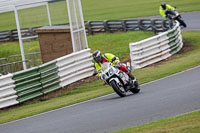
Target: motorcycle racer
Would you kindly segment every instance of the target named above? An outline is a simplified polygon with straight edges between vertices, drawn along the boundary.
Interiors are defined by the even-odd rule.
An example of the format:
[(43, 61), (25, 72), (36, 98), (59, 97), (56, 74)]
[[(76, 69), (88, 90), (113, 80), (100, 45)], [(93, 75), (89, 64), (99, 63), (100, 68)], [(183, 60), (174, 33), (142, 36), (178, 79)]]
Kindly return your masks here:
[(168, 14), (169, 11), (171, 10), (175, 10), (175, 8), (170, 5), (165, 3), (164, 1), (163, 3), (161, 3), (159, 10), (160, 11), (160, 15), (164, 18), (166, 18)]
[(132, 80), (135, 79), (133, 75), (131, 74), (130, 70), (128, 70), (126, 66), (121, 64), (120, 65), (120, 61), (119, 58), (114, 55), (110, 53), (108, 53), (102, 54), (101, 51), (97, 50), (95, 51), (94, 51), (92, 55), (95, 62), (95, 65), (94, 63), (97, 72), (100, 77), (101, 77), (101, 65), (106, 62), (111, 62), (113, 66), (117, 67), (118, 68), (122, 71), (126, 73), (127, 73), (127, 74)]

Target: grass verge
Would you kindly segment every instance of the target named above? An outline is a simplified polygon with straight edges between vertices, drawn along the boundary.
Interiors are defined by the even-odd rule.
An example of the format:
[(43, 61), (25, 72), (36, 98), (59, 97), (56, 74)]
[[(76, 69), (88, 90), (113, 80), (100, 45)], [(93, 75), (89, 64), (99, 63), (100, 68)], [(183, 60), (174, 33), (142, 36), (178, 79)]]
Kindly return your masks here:
[[(7, 43), (0, 44), (0, 58), (6, 58), (12, 55), (22, 54), (20, 52), (20, 47), (19, 42), (5, 42)], [(23, 45), (24, 49), (24, 53), (27, 53), (40, 52), (40, 48), (39, 43), (38, 41), (33, 41), (29, 42), (24, 42)]]
[(130, 128), (123, 130), (115, 132), (113, 133), (199, 133), (200, 129), (200, 111), (196, 111), (191, 113), (178, 116), (164, 119), (154, 122), (140, 126), (136, 127)]
[[(114, 92), (111, 87), (107, 86), (103, 86), (103, 82), (99, 80), (90, 83), (85, 83), (74, 90), (69, 92), (64, 93), (59, 97), (44, 101), (26, 105), (20, 107), (14, 108), (4, 111), (5, 110), (0, 111), (0, 123), (4, 123), (10, 121), (18, 119), (37, 114), (54, 109), (55, 109), (86, 100), (107, 94)], [(167, 76), (187, 69), (196, 66), (200, 64), (200, 40), (199, 36), (200, 32), (183, 32), (183, 38), (187, 40), (191, 43), (194, 48), (190, 51), (184, 54), (179, 54), (175, 56), (171, 59), (154, 66), (147, 67), (142, 69), (136, 70), (133, 72), (136, 76), (140, 83), (141, 84), (147, 82)], [(90, 37), (89, 40), (89, 46), (94, 50), (97, 48), (101, 50), (105, 49), (103, 43), (107, 43), (107, 40), (112, 42), (111, 47), (107, 52), (112, 52), (115, 54), (119, 52), (120, 57), (127, 57), (129, 52), (123, 49), (128, 49), (128, 44), (126, 43), (118, 44), (121, 40), (127, 40), (126, 36), (130, 36), (134, 39), (127, 41), (132, 42), (136, 39), (138, 41), (136, 34), (144, 34), (141, 32), (131, 32), (129, 33), (107, 34), (105, 37), (103, 34), (95, 36), (94, 42)], [(94, 43), (99, 40), (96, 38), (103, 38), (104, 42), (100, 43)], [(145, 32), (146, 36), (151, 36), (151, 33), (146, 33)], [(114, 42), (111, 41), (113, 37)], [(121, 53), (120, 51), (125, 51)]]

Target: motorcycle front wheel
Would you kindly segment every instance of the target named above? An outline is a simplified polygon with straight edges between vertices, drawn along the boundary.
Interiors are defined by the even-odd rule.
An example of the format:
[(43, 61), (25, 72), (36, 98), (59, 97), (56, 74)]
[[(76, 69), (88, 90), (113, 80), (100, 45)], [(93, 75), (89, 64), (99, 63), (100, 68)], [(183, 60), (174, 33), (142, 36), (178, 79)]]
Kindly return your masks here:
[(110, 84), (115, 92), (121, 97), (125, 97), (126, 95), (126, 91), (121, 90), (119, 85), (113, 80), (110, 82)]
[(185, 22), (179, 17), (178, 16), (177, 20), (180, 24), (181, 25), (186, 28), (187, 26)]
[(140, 88), (138, 82), (136, 80), (134, 83), (134, 87), (130, 89), (131, 92), (136, 94), (137, 93), (141, 92), (140, 91)]

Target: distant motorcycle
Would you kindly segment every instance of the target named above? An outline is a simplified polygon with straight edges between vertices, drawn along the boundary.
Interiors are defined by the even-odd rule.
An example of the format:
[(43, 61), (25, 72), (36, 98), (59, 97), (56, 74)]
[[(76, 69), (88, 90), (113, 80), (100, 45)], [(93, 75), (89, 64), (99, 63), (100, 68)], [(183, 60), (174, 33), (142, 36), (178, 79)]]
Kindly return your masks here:
[(111, 62), (106, 62), (101, 65), (101, 79), (103, 80), (112, 87), (115, 92), (121, 97), (125, 97), (127, 92), (130, 91), (133, 93), (139, 93), (140, 91), (139, 85), (136, 79), (136, 78), (133, 80), (124, 72), (113, 66)]
[(183, 21), (181, 16), (178, 12), (177, 10), (167, 10), (166, 12), (167, 18), (169, 18), (171, 20), (177, 20), (180, 24), (180, 26), (187, 27), (186, 23)]

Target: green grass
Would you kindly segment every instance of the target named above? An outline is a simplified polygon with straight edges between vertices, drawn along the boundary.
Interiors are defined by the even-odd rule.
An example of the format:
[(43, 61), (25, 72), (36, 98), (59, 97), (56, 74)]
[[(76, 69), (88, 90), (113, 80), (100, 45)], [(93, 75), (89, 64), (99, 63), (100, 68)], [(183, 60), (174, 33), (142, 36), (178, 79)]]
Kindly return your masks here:
[(129, 43), (132, 42), (136, 42), (142, 39), (150, 37), (155, 35), (151, 32), (147, 32), (139, 31), (137, 32), (131, 32), (123, 33), (105, 34), (101, 34), (93, 36), (88, 36), (89, 49), (90, 47), (92, 51), (97, 50), (97, 49), (102, 51), (103, 53), (107, 52), (108, 53), (112, 53), (122, 59), (126, 57), (127, 57), (128, 53), (130, 52), (129, 47)]
[[(14, 62), (21, 61), (22, 59), (20, 49), (19, 42), (9, 42), (1, 44), (0, 45), (0, 64), (6, 64), (8, 62)], [(39, 52), (40, 52), (40, 48), (39, 43), (38, 41), (34, 41), (30, 42), (24, 42), (23, 45), (24, 49), (25, 57), (26, 60), (30, 60), (31, 61), (26, 63), (28, 69), (31, 66), (37, 66), (42, 64), (41, 56)], [(18, 71), (22, 69), (23, 68), (19, 66), (23, 64), (17, 63), (17, 69), (14, 68), (12, 64), (9, 71), (9, 72), (13, 72)], [(1, 67), (1, 72), (4, 74), (8, 73), (7, 72), (5, 68), (6, 67)], [(37, 54), (35, 53), (36, 51), (37, 53)], [(29, 54), (32, 53), (34, 54)]]
[[(120, 19), (133, 18), (146, 16), (159, 15), (159, 8), (160, 4), (164, 1), (160, 0), (145, 0), (141, 1), (137, 0), (100, 0), (102, 1), (94, 0), (83, 0), (82, 5), (83, 3), (83, 10), (85, 18), (85, 20), (101, 20)], [(166, 2), (173, 6), (176, 6), (179, 11), (181, 12), (198, 11), (200, 10), (199, 6), (200, 2), (199, 0), (190, 0), (192, 1), (184, 0), (165, 0), (165, 2)]]
[[(92, 20), (106, 20), (123, 19), (141, 17), (146, 16), (159, 15), (159, 7), (162, 0), (147, 0), (143, 1), (133, 0), (81, 0), (82, 3), (84, 18), (85, 21)], [(28, 9), (19, 10), (19, 16), (20, 24), (21, 28), (48, 25), (48, 19), (47, 15), (46, 8), (45, 6), (39, 6), (41, 7), (36, 7)], [(66, 2), (64, 1), (60, 1), (58, 2), (50, 3), (49, 5), (52, 22), (52, 24), (60, 24), (67, 23), (68, 21), (67, 9)], [(200, 2), (199, 0), (181, 0), (177, 1), (171, 0), (166, 0), (166, 2), (172, 5), (177, 7), (180, 12), (200, 11), (200, 10), (199, 6)], [(0, 16), (0, 31), (8, 30), (12, 29), (16, 29), (15, 19), (14, 14), (14, 12), (9, 12), (5, 13), (1, 13)]]
[[(114, 92), (110, 86), (103, 86), (103, 81), (98, 80), (91, 83), (86, 82), (72, 91), (63, 93), (61, 96), (48, 100), (34, 103), (15, 108), (5, 111), (0, 111), (0, 123), (4, 123), (10, 121), (22, 118), (36, 114), (62, 107), (75, 103), (87, 100), (96, 97)], [(183, 32), (183, 37), (191, 42), (194, 48), (192, 51), (188, 52), (183, 55), (177, 55), (172, 59), (168, 61), (161, 63), (160, 65), (148, 67), (142, 69), (136, 70), (133, 72), (136, 76), (140, 83), (141, 84), (170, 75), (180, 71), (182, 71), (200, 64), (200, 40), (199, 36), (200, 32)], [(96, 48), (100, 49), (104, 49), (103, 43), (105, 42), (95, 44), (95, 40), (96, 41), (100, 40), (97, 38), (102, 38), (102, 36), (104, 40), (110, 40), (111, 42), (109, 43), (112, 48), (113, 53), (121, 50), (123, 51), (120, 56), (125, 58), (130, 53), (123, 49), (128, 49), (128, 43), (124, 43), (118, 44), (121, 40), (126, 40), (128, 36), (132, 38), (130, 42), (138, 41), (137, 34), (139, 34), (144, 37), (152, 36), (152, 34), (147, 32), (131, 32), (127, 33), (107, 34), (107, 36), (102, 34), (96, 35), (94, 40), (90, 37), (88, 38), (89, 44), (93, 52)], [(111, 41), (111, 38), (116, 38), (115, 40)], [(119, 47), (114, 47), (117, 45)], [(117, 48), (120, 47), (121, 49)]]
[[(19, 42), (9, 42), (1, 44), (0, 45), (0, 58), (7, 58), (9, 56), (14, 55), (21, 54), (20, 49), (20, 47)], [(24, 42), (23, 45), (24, 49), (24, 53), (27, 53), (40, 52), (40, 48), (39, 43), (38, 41), (34, 41), (30, 42)]]
[(200, 129), (200, 111), (196, 111), (196, 112), (191, 113), (174, 117), (163, 119), (155, 122), (149, 123), (151, 124), (146, 124), (141, 126), (130, 128), (123, 130), (115, 132), (116, 133), (199, 133)]
[[(18, 13), (20, 25), (21, 28), (35, 27), (40, 26), (44, 26), (49, 25), (47, 11), (46, 6), (38, 6), (40, 7), (36, 7), (25, 9), (19, 10)], [(61, 2), (50, 3), (49, 6), (51, 16), (51, 20), (52, 24), (63, 24), (68, 22), (68, 15), (66, 3), (65, 1), (61, 1)], [(0, 25), (0, 31), (15, 29), (17, 28), (16, 25), (15, 19), (14, 12), (7, 12), (5, 13), (0, 13), (0, 20), (1, 18)]]

